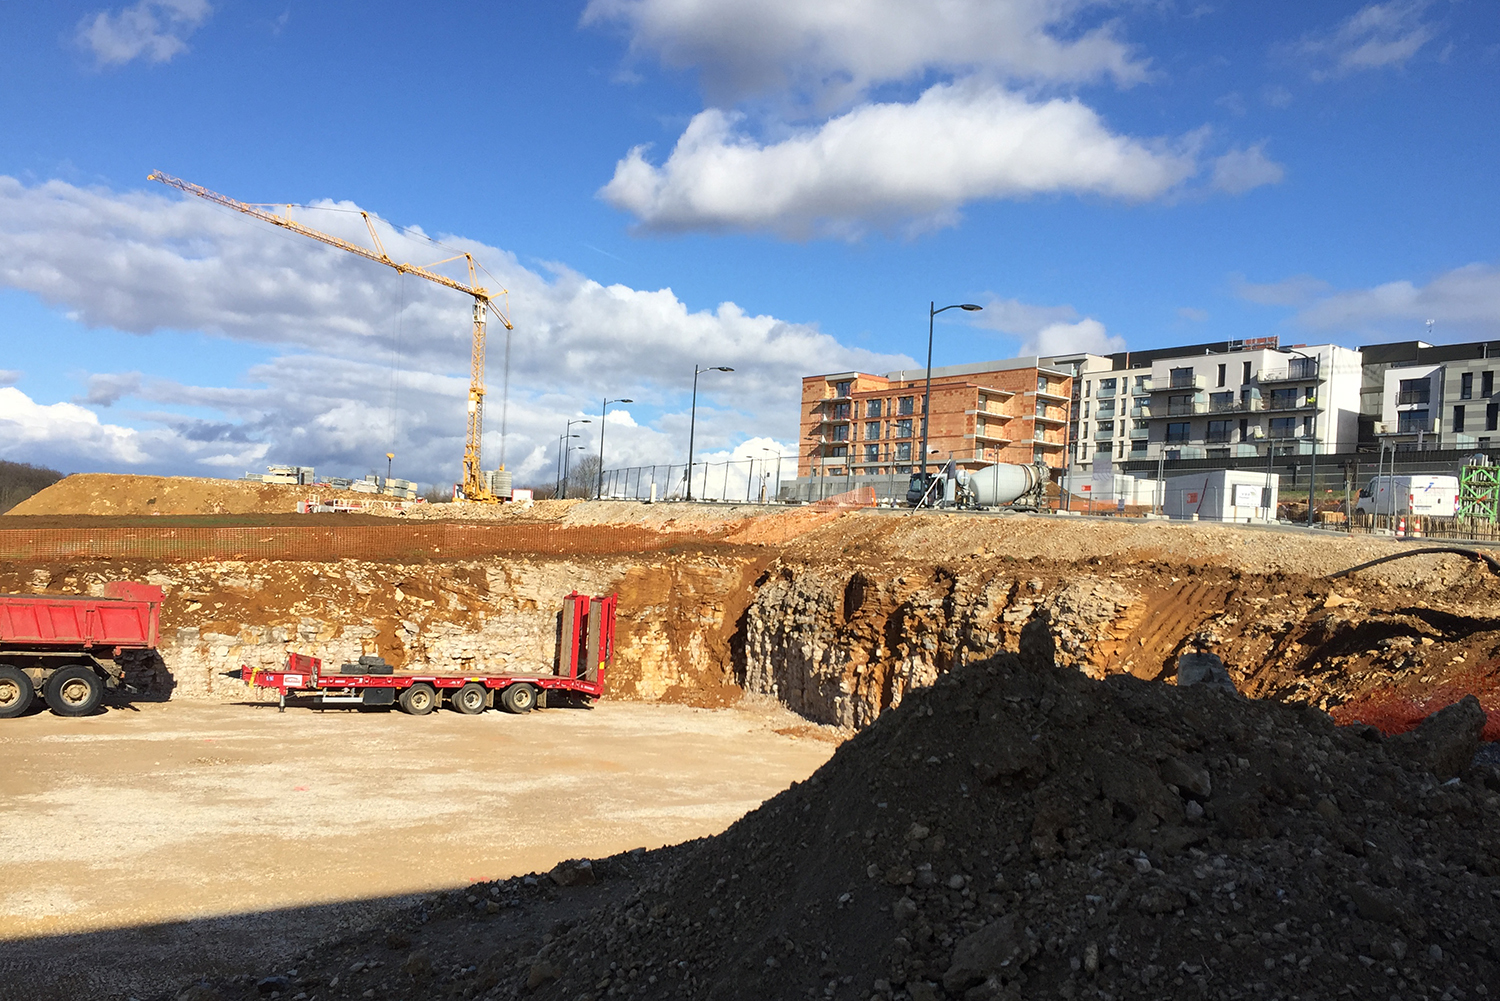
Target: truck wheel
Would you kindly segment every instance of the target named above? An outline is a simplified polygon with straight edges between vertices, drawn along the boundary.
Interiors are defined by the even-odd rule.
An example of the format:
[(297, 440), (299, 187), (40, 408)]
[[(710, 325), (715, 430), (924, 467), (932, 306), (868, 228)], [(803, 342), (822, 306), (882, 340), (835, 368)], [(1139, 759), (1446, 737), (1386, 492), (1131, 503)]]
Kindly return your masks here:
[(417, 683), (403, 690), (399, 698), (400, 708), (407, 713), (416, 716), (430, 714), (436, 707), (438, 701), (433, 687), (425, 683)]
[(99, 706), (105, 691), (101, 681), (92, 669), (81, 665), (71, 665), (55, 671), (45, 683), (45, 700), (54, 713), (61, 716), (72, 717), (91, 715)]
[(520, 714), (530, 712), (536, 706), (536, 696), (534, 687), (524, 683), (518, 683), (507, 687), (502, 694), (502, 703), (509, 712)]
[(34, 697), (34, 687), (29, 677), (19, 669), (11, 665), (0, 665), (0, 718), (13, 718), (24, 714), (30, 706)]
[(471, 715), (481, 714), (486, 708), (486, 690), (484, 686), (475, 682), (469, 682), (462, 686), (450, 695), (449, 700), (452, 708), (461, 713)]

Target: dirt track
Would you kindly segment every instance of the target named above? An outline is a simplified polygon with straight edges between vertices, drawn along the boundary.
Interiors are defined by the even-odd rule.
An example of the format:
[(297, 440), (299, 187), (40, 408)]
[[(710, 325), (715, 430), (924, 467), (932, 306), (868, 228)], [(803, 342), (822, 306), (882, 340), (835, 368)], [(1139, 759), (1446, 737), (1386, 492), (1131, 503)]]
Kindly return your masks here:
[[(0, 899), (0, 969), (29, 953), (25, 938), (406, 894), (548, 868), (566, 857), (600, 857), (635, 847), (656, 847), (714, 833), (825, 761), (836, 744), (779, 708), (716, 711), (604, 701), (592, 710), (554, 709), (520, 717), (494, 712), (471, 718), (446, 711), (418, 719), (394, 712), (361, 712), (186, 703), (152, 704), (71, 721), (47, 713), (4, 722), (0, 800), (0, 849), (10, 873)], [(320, 934), (326, 914), (315, 923), (284, 922), (273, 938), (288, 952)], [(141, 958), (149, 966), (174, 957), (170, 949)]]

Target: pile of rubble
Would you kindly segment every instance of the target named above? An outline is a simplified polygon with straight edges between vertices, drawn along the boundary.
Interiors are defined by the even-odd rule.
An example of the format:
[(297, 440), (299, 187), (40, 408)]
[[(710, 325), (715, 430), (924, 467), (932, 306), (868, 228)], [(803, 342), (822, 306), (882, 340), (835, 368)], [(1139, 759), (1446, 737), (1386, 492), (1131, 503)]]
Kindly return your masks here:
[(1471, 698), (1441, 711), (1412, 733), (1388, 739), (1366, 726), (1337, 727), (1318, 710), (1245, 699), (1216, 685), (1166, 686), (1119, 675), (1099, 682), (1053, 666), (1052, 641), (1037, 619), (1022, 634), (1021, 651), (961, 667), (917, 691), (849, 742), (816, 775), (767, 802), (720, 836), (444, 895), (387, 932), (385, 957), (369, 959), (367, 937), (334, 943), (299, 959), (295, 978), (241, 980), (191, 987), (191, 997), (533, 997), (550, 1001), (616, 998), (834, 998), (986, 1001), (997, 998), (1424, 998), (1462, 1001), (1493, 996), (1500, 986), (1500, 770), (1473, 762), (1485, 716)]

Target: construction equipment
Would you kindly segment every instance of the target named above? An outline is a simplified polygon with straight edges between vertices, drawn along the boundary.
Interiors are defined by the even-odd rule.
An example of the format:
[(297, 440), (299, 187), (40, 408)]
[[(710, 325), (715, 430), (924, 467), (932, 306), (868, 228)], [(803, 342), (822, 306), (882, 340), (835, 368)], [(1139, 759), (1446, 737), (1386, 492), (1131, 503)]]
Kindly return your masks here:
[(156, 647), (163, 590), (156, 586), (116, 580), (105, 585), (103, 597), (60, 595), (0, 595), (0, 719), (20, 716), (29, 709), (39, 689), (52, 711), (61, 716), (85, 716), (97, 711), (106, 688), (121, 688), (125, 674), (118, 661), (126, 651), (147, 651)]
[[(509, 296), (505, 290), (494, 293), (476, 283), (476, 265), (472, 255), (466, 252), (426, 265), (397, 262), (388, 256), (367, 212), (360, 211), (375, 247), (373, 251), (290, 219), (291, 205), (286, 205), (287, 215), (283, 216), (266, 210), (263, 206), (244, 203), (160, 171), (154, 171), (147, 178), (184, 192), (392, 268), (402, 274), (411, 274), (470, 295), (474, 301), (467, 433), (463, 463), (462, 492), (468, 500), (492, 502), (497, 500), (481, 467), (485, 363), (486, 311), (493, 313), (509, 332), (514, 329), (505, 310), (496, 304), (494, 296)], [(469, 276), (467, 284), (429, 269), (461, 258), (466, 259)], [(502, 419), (502, 452), (500, 469), (504, 468), (504, 428)]]
[(426, 715), (439, 707), (446, 693), (448, 705), (460, 714), (476, 715), (496, 706), (516, 714), (546, 705), (547, 697), (595, 699), (603, 693), (605, 674), (613, 656), (617, 596), (592, 597), (575, 591), (565, 597), (559, 619), (558, 644), (552, 673), (499, 673), (397, 672), (379, 656), (362, 656), (355, 662), (324, 670), (321, 659), (291, 652), (285, 671), (271, 671), (242, 667), (237, 675), (251, 686), (278, 691), (281, 711), (285, 710), (288, 694), (311, 696), (318, 706), (395, 706), (412, 715)]

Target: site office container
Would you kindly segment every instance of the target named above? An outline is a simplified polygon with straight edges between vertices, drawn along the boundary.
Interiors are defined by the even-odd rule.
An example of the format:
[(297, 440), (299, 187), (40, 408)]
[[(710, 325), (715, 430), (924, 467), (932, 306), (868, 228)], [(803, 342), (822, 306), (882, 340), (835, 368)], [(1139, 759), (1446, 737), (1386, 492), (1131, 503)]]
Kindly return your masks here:
[(1279, 475), (1242, 469), (1238, 470), (1212, 470), (1169, 478), (1165, 481), (1163, 495), (1163, 511), (1168, 517), (1175, 518), (1240, 522), (1267, 521), (1274, 518), (1278, 503)]
[(124, 672), (118, 661), (126, 651), (150, 651), (157, 645), (163, 591), (160, 587), (124, 581), (106, 583), (102, 597), (57, 595), (0, 595), (0, 718), (12, 718), (26, 712), (39, 692), (55, 713), (66, 716), (81, 716), (96, 712), (106, 690), (122, 687)]
[(1459, 481), (1456, 476), (1440, 475), (1394, 475), (1384, 474), (1372, 478), (1359, 493), (1355, 508), (1356, 512), (1383, 515), (1416, 515), (1442, 517), (1453, 517), (1458, 513)]
[(427, 715), (445, 702), (455, 711), (473, 716), (495, 706), (520, 714), (546, 705), (549, 696), (575, 696), (588, 700), (600, 697), (614, 648), (616, 595), (593, 597), (575, 592), (566, 595), (558, 620), (557, 645), (552, 674), (521, 672), (419, 672), (393, 669), (379, 657), (363, 656), (358, 662), (325, 668), (320, 658), (291, 652), (284, 670), (240, 669), (239, 676), (253, 687), (276, 690), (284, 712), (288, 696), (310, 697), (317, 706), (397, 707), (412, 715)]

